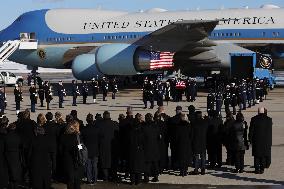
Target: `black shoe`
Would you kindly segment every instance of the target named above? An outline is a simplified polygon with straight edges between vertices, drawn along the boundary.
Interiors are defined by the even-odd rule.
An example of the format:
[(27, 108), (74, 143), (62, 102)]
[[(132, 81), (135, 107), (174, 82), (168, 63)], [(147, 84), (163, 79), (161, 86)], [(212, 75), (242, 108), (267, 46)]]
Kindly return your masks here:
[(258, 169), (253, 172), (256, 174), (260, 174), (260, 169), (259, 171)]
[(205, 175), (206, 173), (205, 169), (202, 169), (201, 171), (201, 175)]
[(159, 181), (158, 177), (154, 177), (151, 181), (152, 182), (158, 182)]
[(194, 170), (192, 173), (192, 175), (198, 175), (199, 174), (198, 170)]
[(239, 173), (243, 173), (244, 171), (245, 170), (241, 169), (240, 168)]
[(239, 173), (239, 171), (240, 170), (236, 169), (232, 172), (235, 173)]
[(259, 174), (264, 174), (264, 170), (260, 170)]
[(143, 109), (147, 109), (146, 105), (144, 108), (143, 106)]

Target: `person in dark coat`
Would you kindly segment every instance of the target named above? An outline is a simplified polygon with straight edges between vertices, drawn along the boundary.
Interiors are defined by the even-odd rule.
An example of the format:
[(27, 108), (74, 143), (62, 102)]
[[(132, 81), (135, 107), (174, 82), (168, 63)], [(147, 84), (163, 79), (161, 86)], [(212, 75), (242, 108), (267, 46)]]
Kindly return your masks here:
[(153, 176), (152, 182), (158, 182), (159, 169), (158, 165), (160, 157), (159, 144), (160, 139), (159, 128), (155, 122), (153, 121), (153, 117), (151, 113), (147, 113), (145, 116), (145, 123), (144, 123), (142, 128), (144, 133), (144, 141), (145, 161), (145, 173), (144, 180), (145, 182), (149, 182), (149, 176)]
[(64, 170), (64, 174), (66, 177), (67, 189), (80, 189), (81, 187), (81, 179), (83, 175), (84, 167), (81, 166), (77, 163), (76, 158), (76, 153), (78, 150), (78, 144), (77, 137), (80, 133), (79, 126), (79, 122), (75, 120), (70, 120), (70, 121), (67, 126), (65, 132), (62, 136), (60, 142), (60, 150), (62, 155)]
[(20, 104), (22, 100), (22, 92), (18, 85), (16, 83), (15, 85), (14, 94), (15, 98), (16, 108), (16, 116), (20, 111)]
[(20, 182), (21, 182), (22, 172), (21, 161), (20, 159), (22, 147), (21, 137), (20, 136), (16, 130), (16, 123), (11, 123), (7, 128), (8, 133), (7, 133), (5, 141), (5, 155), (7, 162), (9, 177), (9, 188), (12, 189), (17, 189)]
[(99, 144), (100, 144), (99, 148), (99, 152), (100, 156), (99, 159), (103, 174), (103, 180), (107, 181), (108, 179), (109, 181), (109, 172), (112, 167), (112, 153), (114, 149), (115, 139), (119, 131), (117, 122), (112, 121), (110, 117), (110, 113), (106, 110), (103, 114), (103, 120), (99, 121), (96, 125), (99, 129)]
[(49, 142), (44, 130), (43, 125), (45, 124), (46, 120), (45, 116), (43, 114), (39, 114), (37, 118), (37, 125), (34, 129), (34, 135), (35, 135), (32, 139), (31, 145), (29, 151), (29, 166), (31, 170), (31, 185), (33, 189), (50, 189), (51, 185), (51, 168), (49, 162)]
[(227, 155), (226, 161), (226, 165), (233, 165), (233, 156), (231, 144), (230, 132), (231, 128), (235, 121), (235, 120), (232, 113), (230, 112), (228, 112), (226, 116), (226, 119), (223, 126), (222, 131), (222, 142), (226, 149)]
[(258, 174), (262, 174), (264, 171), (264, 169), (269, 167), (270, 163), (271, 156), (272, 136), (272, 119), (265, 114), (265, 110), (262, 106), (258, 111), (260, 113), (252, 118), (251, 119), (249, 133), (249, 140), (252, 145), (252, 154), (254, 157), (254, 161), (255, 173)]
[(93, 98), (93, 102), (96, 103), (97, 95), (99, 92), (99, 84), (97, 80), (94, 79), (96, 78), (93, 78), (91, 83)]
[(72, 100), (73, 98), (72, 105), (73, 106), (77, 106), (77, 101), (76, 103), (77, 98), (80, 94), (80, 92), (76, 81), (74, 80), (72, 80), (72, 98), (73, 96)]
[(236, 168), (234, 172), (237, 173), (243, 173), (244, 167), (244, 158), (245, 150), (248, 149), (247, 129), (248, 129), (246, 122), (244, 121), (244, 117), (242, 113), (238, 113), (236, 116), (236, 120), (233, 124), (230, 130), (230, 136), (231, 140), (232, 150), (234, 156), (235, 168)]
[(44, 107), (43, 103), (44, 101), (45, 95), (44, 97), (45, 92), (43, 86), (43, 84), (41, 84), (40, 83), (38, 92), (40, 103), (41, 104), (40, 107)]
[(6, 107), (5, 103), (6, 99), (6, 95), (3, 90), (2, 86), (0, 86), (0, 112), (3, 116), (4, 112), (4, 111)]
[(213, 110), (215, 111), (209, 112), (208, 126), (207, 137), (207, 148), (209, 164), (210, 168), (214, 168), (216, 165), (219, 169), (222, 165), (222, 145), (221, 134), (221, 130), (223, 126), (223, 122), (221, 117), (218, 115), (220, 115), (218, 111), (217, 110)]
[(37, 91), (35, 86), (33, 82), (29, 90), (30, 94), (31, 108), (31, 112), (35, 112), (35, 105), (37, 102)]
[(171, 152), (171, 165), (172, 169), (175, 169), (176, 161), (176, 157), (175, 159), (176, 154), (174, 145), (175, 143), (175, 139), (174, 135), (176, 127), (176, 125), (180, 122), (181, 118), (180, 115), (182, 112), (182, 108), (181, 106), (177, 106), (176, 109), (176, 115), (170, 118), (169, 117), (168, 124), (168, 130), (169, 136), (168, 134), (170, 144)]
[(52, 170), (52, 175), (53, 179), (55, 179), (57, 167), (57, 151), (58, 141), (59, 129), (56, 124), (53, 120), (53, 115), (51, 112), (47, 112), (47, 113), (45, 116), (47, 121), (46, 122), (44, 126), (46, 136), (47, 136), (50, 146), (49, 150), (49, 154), (50, 162)]
[(17, 120), (20, 122), (17, 122), (17, 129), (21, 137), (21, 138), (23, 145), (23, 149), (22, 154), (23, 152), (23, 158), (22, 162), (23, 166), (23, 181), (27, 181), (28, 179), (26, 178), (30, 178), (30, 169), (28, 165), (29, 161), (29, 151), (32, 141), (33, 136), (34, 138), (34, 129), (36, 126), (36, 122), (30, 119), (30, 114), (29, 110), (26, 109), (23, 113), (23, 117), (22, 120)]
[(176, 127), (175, 134), (174, 133), (175, 141), (176, 161), (177, 167), (180, 171), (180, 176), (184, 177), (185, 175), (186, 177), (188, 168), (192, 161), (192, 133), (192, 129), (189, 123), (186, 121), (185, 114), (181, 113), (183, 114), (180, 114), (181, 118), (181, 120)]
[(202, 117), (202, 113), (201, 111), (197, 111), (196, 113), (196, 117), (193, 123), (192, 122), (193, 134), (193, 144), (194, 164), (194, 170), (193, 174), (199, 174), (198, 169), (201, 168), (201, 174), (204, 175), (205, 173), (206, 153), (206, 144), (208, 124), (208, 121), (203, 118)]
[(81, 134), (83, 143), (85, 144), (88, 150), (88, 158), (86, 166), (87, 182), (93, 184), (97, 182), (98, 170), (97, 166), (98, 162), (99, 152), (99, 130), (94, 124), (93, 116), (92, 114), (88, 114), (86, 118), (87, 124), (85, 128), (82, 132)]
[(135, 117), (135, 122), (132, 126), (134, 127), (130, 128), (129, 129), (129, 155), (129, 165), (130, 177), (131, 185), (137, 185), (141, 183), (142, 175), (142, 174), (145, 170), (145, 163), (144, 138), (144, 134), (142, 128), (143, 122), (142, 115), (138, 113)]
[(63, 82), (61, 80), (59, 81), (58, 92), (59, 104), (59, 108), (63, 108), (64, 96), (66, 96), (66, 92), (64, 86), (63, 87)]
[(82, 87), (81, 91), (83, 91), (81, 93), (83, 97), (83, 104), (86, 104), (87, 96), (88, 98), (88, 93), (89, 89), (88, 88), (88, 84), (84, 81), (82, 81)]
[(5, 156), (5, 140), (7, 133), (6, 126), (7, 128), (8, 122), (8, 118), (4, 116), (5, 117), (0, 118), (0, 188), (6, 188), (8, 185), (8, 173), (7, 162)]

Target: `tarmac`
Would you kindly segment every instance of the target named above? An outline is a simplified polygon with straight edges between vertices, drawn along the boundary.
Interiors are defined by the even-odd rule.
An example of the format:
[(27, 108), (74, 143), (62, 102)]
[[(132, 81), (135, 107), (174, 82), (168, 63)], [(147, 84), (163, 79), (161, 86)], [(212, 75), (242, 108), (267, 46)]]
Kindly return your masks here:
[[(189, 175), (185, 177), (180, 177), (176, 172), (168, 172), (159, 177), (160, 182), (153, 184), (144, 184), (137, 186), (131, 186), (127, 184), (117, 184), (100, 182), (94, 186), (83, 185), (82, 189), (95, 188), (117, 188), (121, 189), (136, 188), (152, 188), (167, 189), (174, 188), (174, 189), (216, 188), (284, 188), (284, 123), (284, 88), (277, 88), (271, 91), (266, 101), (243, 112), (248, 125), (251, 117), (257, 114), (257, 108), (264, 105), (268, 110), (268, 114), (273, 120), (273, 133), (272, 162), (271, 167), (261, 175), (257, 175), (253, 173), (253, 158), (251, 155), (251, 148), (245, 153), (245, 172), (237, 174), (232, 173), (234, 167), (230, 166), (225, 166), (220, 169), (212, 170), (207, 170), (207, 174), (203, 176), (199, 175), (197, 176)], [(98, 103), (93, 105), (91, 96), (88, 97), (86, 105), (82, 104), (82, 97), (78, 97), (78, 107), (71, 106), (72, 102), (72, 97), (68, 96), (65, 98), (64, 109), (58, 109), (58, 97), (55, 96), (51, 104), (51, 113), (58, 111), (62, 112), (64, 116), (74, 109), (78, 110), (78, 117), (85, 122), (85, 118), (88, 113), (97, 114), (106, 111), (110, 111), (113, 120), (117, 120), (119, 114), (127, 112), (125, 107), (132, 106), (135, 114), (138, 112), (144, 115), (149, 112), (153, 113), (157, 110), (157, 106), (153, 109), (143, 109), (142, 95), (142, 91), (138, 89), (127, 89), (120, 91), (117, 95), (117, 99), (114, 100), (107, 96), (107, 101), (102, 101), (102, 94), (98, 95)], [(206, 112), (206, 93), (199, 92), (197, 99), (193, 104), (185, 101), (181, 102), (170, 102), (167, 106), (165, 102), (165, 112), (172, 117), (175, 113), (175, 107), (178, 105), (182, 106), (184, 113), (187, 113), (187, 107), (192, 104), (199, 110)], [(5, 113), (11, 122), (16, 120), (14, 96), (11, 88), (7, 88), (8, 93), (7, 97), (8, 103), (7, 109)], [(28, 94), (25, 92), (23, 101), (21, 105), (22, 111), (26, 108), (30, 108), (30, 102)], [(36, 113), (31, 113), (31, 118), (35, 120), (38, 114), (48, 112), (43, 108), (37, 107)], [(55, 184), (53, 188), (65, 189), (67, 185), (59, 184)], [(223, 161), (225, 161), (226, 150), (223, 148)], [(189, 171), (194, 170), (189, 167)]]

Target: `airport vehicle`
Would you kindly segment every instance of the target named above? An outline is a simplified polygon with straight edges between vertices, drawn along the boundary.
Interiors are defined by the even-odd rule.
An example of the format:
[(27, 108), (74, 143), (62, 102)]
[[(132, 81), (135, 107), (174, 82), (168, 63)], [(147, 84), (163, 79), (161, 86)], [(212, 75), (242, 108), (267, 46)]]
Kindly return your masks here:
[(229, 70), (230, 66), (230, 57), (229, 53), (258, 51), (262, 53), (271, 54), (275, 67), (280, 65), (284, 57), (283, 35), (284, 31), (283, 9), (273, 6), (264, 6), (259, 9), (235, 9), (192, 11), (170, 11), (156, 8), (145, 11), (135, 12), (111, 11), (92, 9), (60, 9), (31, 11), (21, 15), (8, 27), (0, 32), (0, 42), (6, 42), (0, 49), (0, 62), (7, 59), (33, 67), (62, 68), (70, 68), (77, 79), (88, 80), (94, 77), (104, 75), (134, 75), (146, 71), (171, 67), (173, 62), (176, 69), (181, 69), (182, 73), (187, 74), (194, 72), (200, 73), (203, 71), (224, 69)]
[(269, 82), (271, 88), (274, 88), (275, 82), (275, 77), (270, 69), (272, 65), (272, 59), (268, 56), (257, 53), (232, 53), (230, 54), (231, 58), (231, 73), (230, 73), (232, 77), (241, 78), (245, 79), (250, 78), (250, 79), (255, 78), (262, 79), (267, 78)]
[(22, 86), (24, 79), (23, 81), (23, 77), (21, 76), (16, 76), (14, 73), (2, 71), (1, 73), (0, 71), (0, 83), (7, 85), (12, 85), (14, 86), (16, 84), (21, 84)]

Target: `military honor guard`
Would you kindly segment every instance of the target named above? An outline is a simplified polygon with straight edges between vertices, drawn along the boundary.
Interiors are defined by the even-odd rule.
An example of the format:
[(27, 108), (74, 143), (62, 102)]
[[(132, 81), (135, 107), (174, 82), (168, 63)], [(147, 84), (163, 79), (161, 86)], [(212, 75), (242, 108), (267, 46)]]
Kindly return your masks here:
[(86, 102), (88, 94), (88, 89), (89, 91), (87, 83), (83, 81), (82, 82), (82, 92), (83, 100), (83, 104), (86, 104)]
[(31, 108), (31, 112), (35, 112), (35, 105), (37, 102), (37, 91), (34, 83), (31, 83), (31, 86), (29, 90), (30, 94)]
[(59, 81), (58, 92), (59, 104), (59, 108), (63, 108), (64, 95), (65, 96), (66, 96), (66, 92), (64, 86), (63, 87), (63, 83), (61, 80)]
[(20, 87), (16, 84), (15, 87), (14, 92), (16, 107), (16, 112), (17, 116), (20, 111), (20, 103), (22, 100), (22, 92)]
[(101, 82), (101, 86), (103, 95), (103, 101), (106, 101), (106, 99), (108, 92), (109, 85), (108, 82), (105, 77), (103, 77)]
[(99, 85), (98, 81), (94, 78), (93, 77), (91, 84), (93, 96), (93, 103), (96, 103), (97, 95), (99, 92)]
[(39, 86), (38, 92), (38, 96), (40, 101), (40, 107), (44, 107), (45, 92), (44, 89), (44, 83), (42, 82)]
[(51, 87), (48, 81), (46, 81), (45, 88), (45, 92), (46, 106), (47, 104), (46, 109), (49, 110), (50, 110), (50, 106), (49, 106), (52, 99), (53, 99), (53, 95)]
[(80, 91), (76, 81), (74, 80), (72, 80), (72, 95), (73, 99), (72, 106), (77, 106), (77, 105), (76, 101), (78, 96), (80, 96)]
[(110, 84), (112, 84), (110, 86), (112, 94), (112, 99), (115, 99), (116, 98), (116, 94), (118, 91), (118, 85), (116, 79), (114, 78)]
[(208, 113), (213, 111), (214, 109), (215, 96), (212, 89), (209, 89), (209, 92), (207, 96), (207, 111)]

